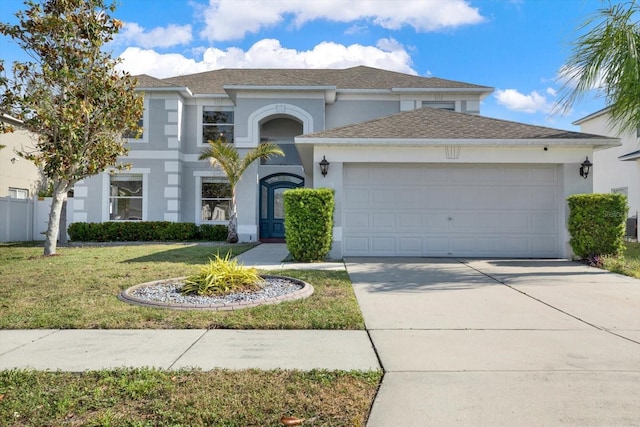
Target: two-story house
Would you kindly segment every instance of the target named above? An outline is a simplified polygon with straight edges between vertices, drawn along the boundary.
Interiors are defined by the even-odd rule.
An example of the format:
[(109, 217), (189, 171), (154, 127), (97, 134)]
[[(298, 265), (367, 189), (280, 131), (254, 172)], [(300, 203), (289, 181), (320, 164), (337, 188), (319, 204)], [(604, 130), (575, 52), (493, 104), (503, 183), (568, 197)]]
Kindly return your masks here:
[[(595, 148), (618, 145), (615, 139), (481, 117), (480, 104), (494, 88), (436, 78), (428, 78), (361, 66), (345, 69), (226, 69), (162, 79), (139, 75), (139, 88), (144, 94), (143, 132), (139, 139), (129, 139), (130, 154), (121, 161), (132, 163), (132, 169), (117, 174), (106, 172), (75, 185), (74, 221), (134, 221), (157, 220), (227, 224), (230, 194), (223, 172), (197, 159), (209, 139), (224, 137), (241, 152), (268, 140), (279, 143), (286, 155), (253, 165), (244, 175), (238, 187), (238, 229), (241, 242), (284, 238), (282, 192), (298, 186), (335, 188), (336, 205), (331, 257), (359, 255), (569, 257), (566, 196), (592, 191), (592, 178), (579, 175), (581, 165)], [(325, 176), (319, 165), (324, 160), (330, 163)]]

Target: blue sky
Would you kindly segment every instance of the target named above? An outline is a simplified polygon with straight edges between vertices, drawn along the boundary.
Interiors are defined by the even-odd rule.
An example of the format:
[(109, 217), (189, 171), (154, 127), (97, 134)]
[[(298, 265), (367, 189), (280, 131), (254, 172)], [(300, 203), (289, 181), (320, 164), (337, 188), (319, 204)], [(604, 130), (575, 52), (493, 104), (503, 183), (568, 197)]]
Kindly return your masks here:
[[(578, 104), (565, 116), (552, 112), (561, 85), (558, 73), (571, 51), (571, 42), (576, 38), (578, 26), (605, 4), (599, 0), (119, 0), (115, 16), (126, 24), (109, 48), (123, 59), (122, 67), (133, 74), (146, 73), (160, 78), (221, 68), (341, 68), (362, 64), (414, 74), (444, 78), (494, 87), (496, 92), (484, 100), (481, 109), (482, 115), (526, 123), (575, 130), (572, 122), (603, 107), (603, 101), (595, 95)], [(0, 57), (9, 63), (27, 58), (8, 39), (0, 37)], [(1, 0), (0, 5), (0, 22), (15, 22), (14, 13), (23, 7), (22, 0)]]

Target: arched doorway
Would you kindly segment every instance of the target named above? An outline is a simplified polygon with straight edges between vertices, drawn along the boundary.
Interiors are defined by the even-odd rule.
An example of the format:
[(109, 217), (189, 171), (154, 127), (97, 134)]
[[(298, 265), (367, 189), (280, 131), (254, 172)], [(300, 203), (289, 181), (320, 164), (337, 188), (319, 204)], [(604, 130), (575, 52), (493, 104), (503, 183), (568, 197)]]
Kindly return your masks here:
[(260, 218), (259, 222), (260, 236), (260, 241), (283, 241), (285, 236), (284, 223), (284, 200), (283, 193), (288, 189), (302, 187), (304, 184), (304, 178), (293, 174), (285, 173), (277, 173), (266, 177), (260, 180)]

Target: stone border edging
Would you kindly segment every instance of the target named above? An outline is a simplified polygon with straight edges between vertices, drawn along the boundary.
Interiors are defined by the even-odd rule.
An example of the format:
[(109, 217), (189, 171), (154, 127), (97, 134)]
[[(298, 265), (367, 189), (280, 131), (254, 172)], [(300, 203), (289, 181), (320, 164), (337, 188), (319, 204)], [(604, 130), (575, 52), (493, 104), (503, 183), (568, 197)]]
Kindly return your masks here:
[(258, 301), (208, 304), (196, 304), (176, 303), (153, 301), (136, 297), (129, 293), (138, 288), (173, 281), (179, 281), (186, 277), (159, 280), (147, 282), (130, 287), (122, 291), (118, 295), (118, 299), (124, 302), (135, 305), (153, 308), (161, 308), (177, 310), (197, 310), (220, 311), (228, 311), (254, 307), (263, 305), (276, 304), (286, 301), (290, 301), (307, 298), (314, 293), (314, 289), (312, 285), (301, 280), (285, 276), (266, 275), (262, 275), (263, 278), (282, 278), (302, 285), (301, 289), (281, 296), (268, 298)]

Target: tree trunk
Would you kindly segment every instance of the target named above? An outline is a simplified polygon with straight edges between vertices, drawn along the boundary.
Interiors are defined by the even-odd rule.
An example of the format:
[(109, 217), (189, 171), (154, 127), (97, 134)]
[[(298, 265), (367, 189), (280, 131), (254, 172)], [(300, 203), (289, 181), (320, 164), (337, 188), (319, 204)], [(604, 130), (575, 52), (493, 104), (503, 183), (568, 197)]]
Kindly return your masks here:
[(46, 256), (55, 255), (57, 247), (57, 240), (60, 228), (60, 217), (64, 201), (65, 201), (67, 193), (66, 185), (58, 183), (54, 187), (54, 191), (53, 198), (49, 215), (48, 225), (44, 247), (44, 255)]
[(236, 204), (235, 189), (232, 190), (231, 212), (228, 227), (227, 243), (238, 243), (239, 239), (237, 231), (237, 221)]
[(59, 244), (64, 245), (67, 243), (67, 231), (66, 233), (67, 227), (67, 193), (66, 193), (63, 201), (60, 215), (59, 234)]

